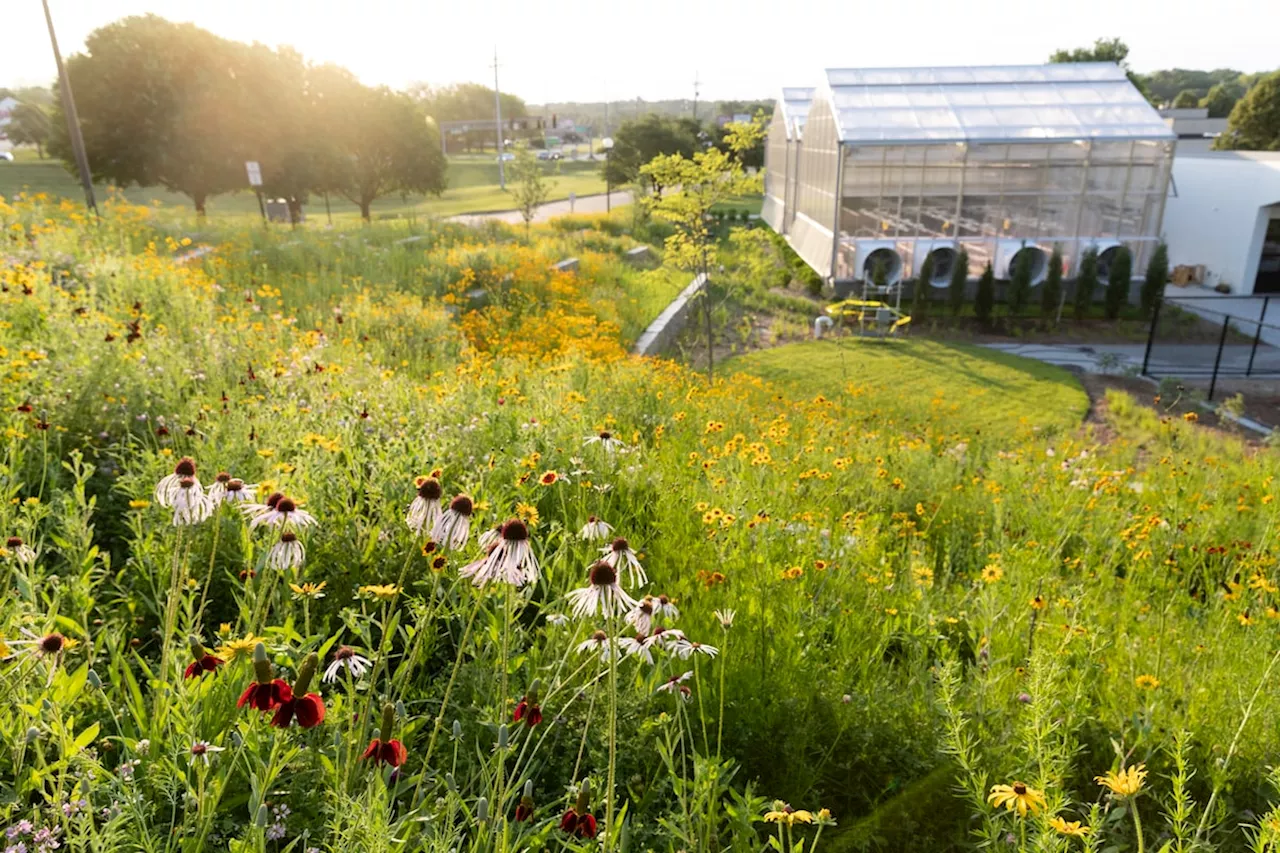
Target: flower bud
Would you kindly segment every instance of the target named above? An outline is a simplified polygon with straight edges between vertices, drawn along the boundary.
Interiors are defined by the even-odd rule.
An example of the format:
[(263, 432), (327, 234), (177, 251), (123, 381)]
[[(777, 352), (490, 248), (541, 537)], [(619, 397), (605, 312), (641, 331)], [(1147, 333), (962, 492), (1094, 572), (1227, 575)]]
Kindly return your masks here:
[(575, 811), (580, 815), (586, 814), (590, 809), (591, 789), (589, 777), (584, 779), (578, 793), (575, 807)]
[(526, 693), (526, 701), (531, 705), (538, 705), (542, 686), (542, 682), (540, 678), (535, 678)]
[(533, 787), (533, 780), (531, 779), (525, 781), (523, 789), (523, 797), (532, 798), (534, 788)]
[(308, 655), (300, 666), (293, 690), (294, 696), (302, 696), (306, 694), (310, 684), (318, 668), (318, 658), (317, 654), (313, 652)]
[(26, 730), (25, 737), (27, 743), (33, 743), (40, 738), (41, 734), (39, 727), (32, 726)]
[(452, 793), (457, 793), (458, 789), (457, 788), (456, 781), (452, 773), (449, 772), (445, 774), (445, 780), (446, 788)]
[(392, 739), (392, 734), (396, 717), (396, 707), (390, 703), (386, 703), (383, 708), (380, 732), (380, 739), (384, 744), (388, 742)]
[(103, 685), (99, 677), (93, 669), (89, 669), (87, 677), (87, 681), (90, 686), (95, 689), (101, 690)]
[(489, 805), (487, 798), (481, 797), (478, 801), (476, 807), (476, 814), (478, 821), (483, 823), (488, 820)]
[(199, 661), (206, 655), (206, 651), (199, 639), (193, 635), (189, 635), (188, 640), (189, 647), (192, 655), (195, 660)]
[(253, 664), (257, 681), (261, 684), (270, 684), (273, 679), (273, 673), (271, 663), (268, 657), (264, 644), (260, 642), (255, 645), (253, 656)]
[(452, 725), (452, 737), (456, 740), (461, 738), (462, 734), (462, 727), (459, 720), (455, 719)]
[(509, 731), (506, 724), (501, 724), (498, 729), (498, 738), (497, 747), (499, 750), (503, 750), (507, 748), (509, 740)]
[(264, 803), (259, 806), (256, 815), (254, 825), (258, 828), (265, 829), (269, 824), (270, 813), (267, 805)]

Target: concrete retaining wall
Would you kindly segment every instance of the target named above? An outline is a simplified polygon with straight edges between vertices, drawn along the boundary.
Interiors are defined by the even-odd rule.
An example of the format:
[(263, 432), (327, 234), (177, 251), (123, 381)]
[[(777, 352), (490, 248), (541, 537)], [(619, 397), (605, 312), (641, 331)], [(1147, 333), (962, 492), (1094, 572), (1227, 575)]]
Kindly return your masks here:
[(639, 355), (654, 355), (670, 344), (687, 323), (693, 299), (706, 285), (706, 277), (700, 274), (672, 301), (641, 335), (633, 347), (633, 353)]

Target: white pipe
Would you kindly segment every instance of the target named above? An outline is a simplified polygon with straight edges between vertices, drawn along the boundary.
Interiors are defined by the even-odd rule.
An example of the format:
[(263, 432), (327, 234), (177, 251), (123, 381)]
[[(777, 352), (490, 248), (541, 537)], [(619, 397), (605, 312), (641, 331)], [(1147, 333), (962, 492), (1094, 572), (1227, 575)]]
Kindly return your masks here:
[(828, 316), (820, 316), (814, 319), (814, 339), (821, 339), (824, 331), (833, 327), (834, 323), (833, 319)]

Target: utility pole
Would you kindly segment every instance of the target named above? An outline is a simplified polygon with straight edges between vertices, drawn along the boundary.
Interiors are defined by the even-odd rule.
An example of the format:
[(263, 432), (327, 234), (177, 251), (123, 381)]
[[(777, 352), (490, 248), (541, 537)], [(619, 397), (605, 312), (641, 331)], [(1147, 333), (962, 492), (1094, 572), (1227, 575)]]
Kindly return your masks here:
[(498, 61), (497, 50), (495, 44), (493, 68), (495, 84), (494, 88), (495, 96), (495, 108), (497, 131), (497, 153), (500, 189), (505, 190), (505, 175), (503, 157), (504, 141), (498, 80)]
[(87, 208), (98, 215), (92, 181), (77, 113), (69, 81), (64, 68), (49, 7), (48, 0), (42, 0), (49, 34), (57, 68), (60, 88), (60, 94), (66, 115), (69, 135), (82, 185), (84, 190)]
[(697, 114), (699, 91), (699, 81), (697, 72), (695, 72), (693, 108), (693, 118), (696, 123), (697, 120)]

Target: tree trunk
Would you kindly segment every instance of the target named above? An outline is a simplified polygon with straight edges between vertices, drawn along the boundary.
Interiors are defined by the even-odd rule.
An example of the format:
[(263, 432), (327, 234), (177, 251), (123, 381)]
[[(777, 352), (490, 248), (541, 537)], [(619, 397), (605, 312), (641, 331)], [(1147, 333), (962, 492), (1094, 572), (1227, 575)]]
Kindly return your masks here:
[(41, 160), (45, 159), (45, 156), (43, 144), (37, 140), (36, 145), (37, 149), (38, 157)]
[(192, 198), (198, 218), (202, 219), (206, 217), (206, 207), (207, 193), (201, 192), (192, 193)]
[(300, 199), (296, 197), (289, 197), (287, 204), (292, 227), (296, 229), (301, 219), (301, 209), (302, 205)]
[(371, 214), (370, 209), (371, 201), (362, 199), (359, 204), (360, 211), (362, 219), (365, 223), (369, 223), (371, 220)]

